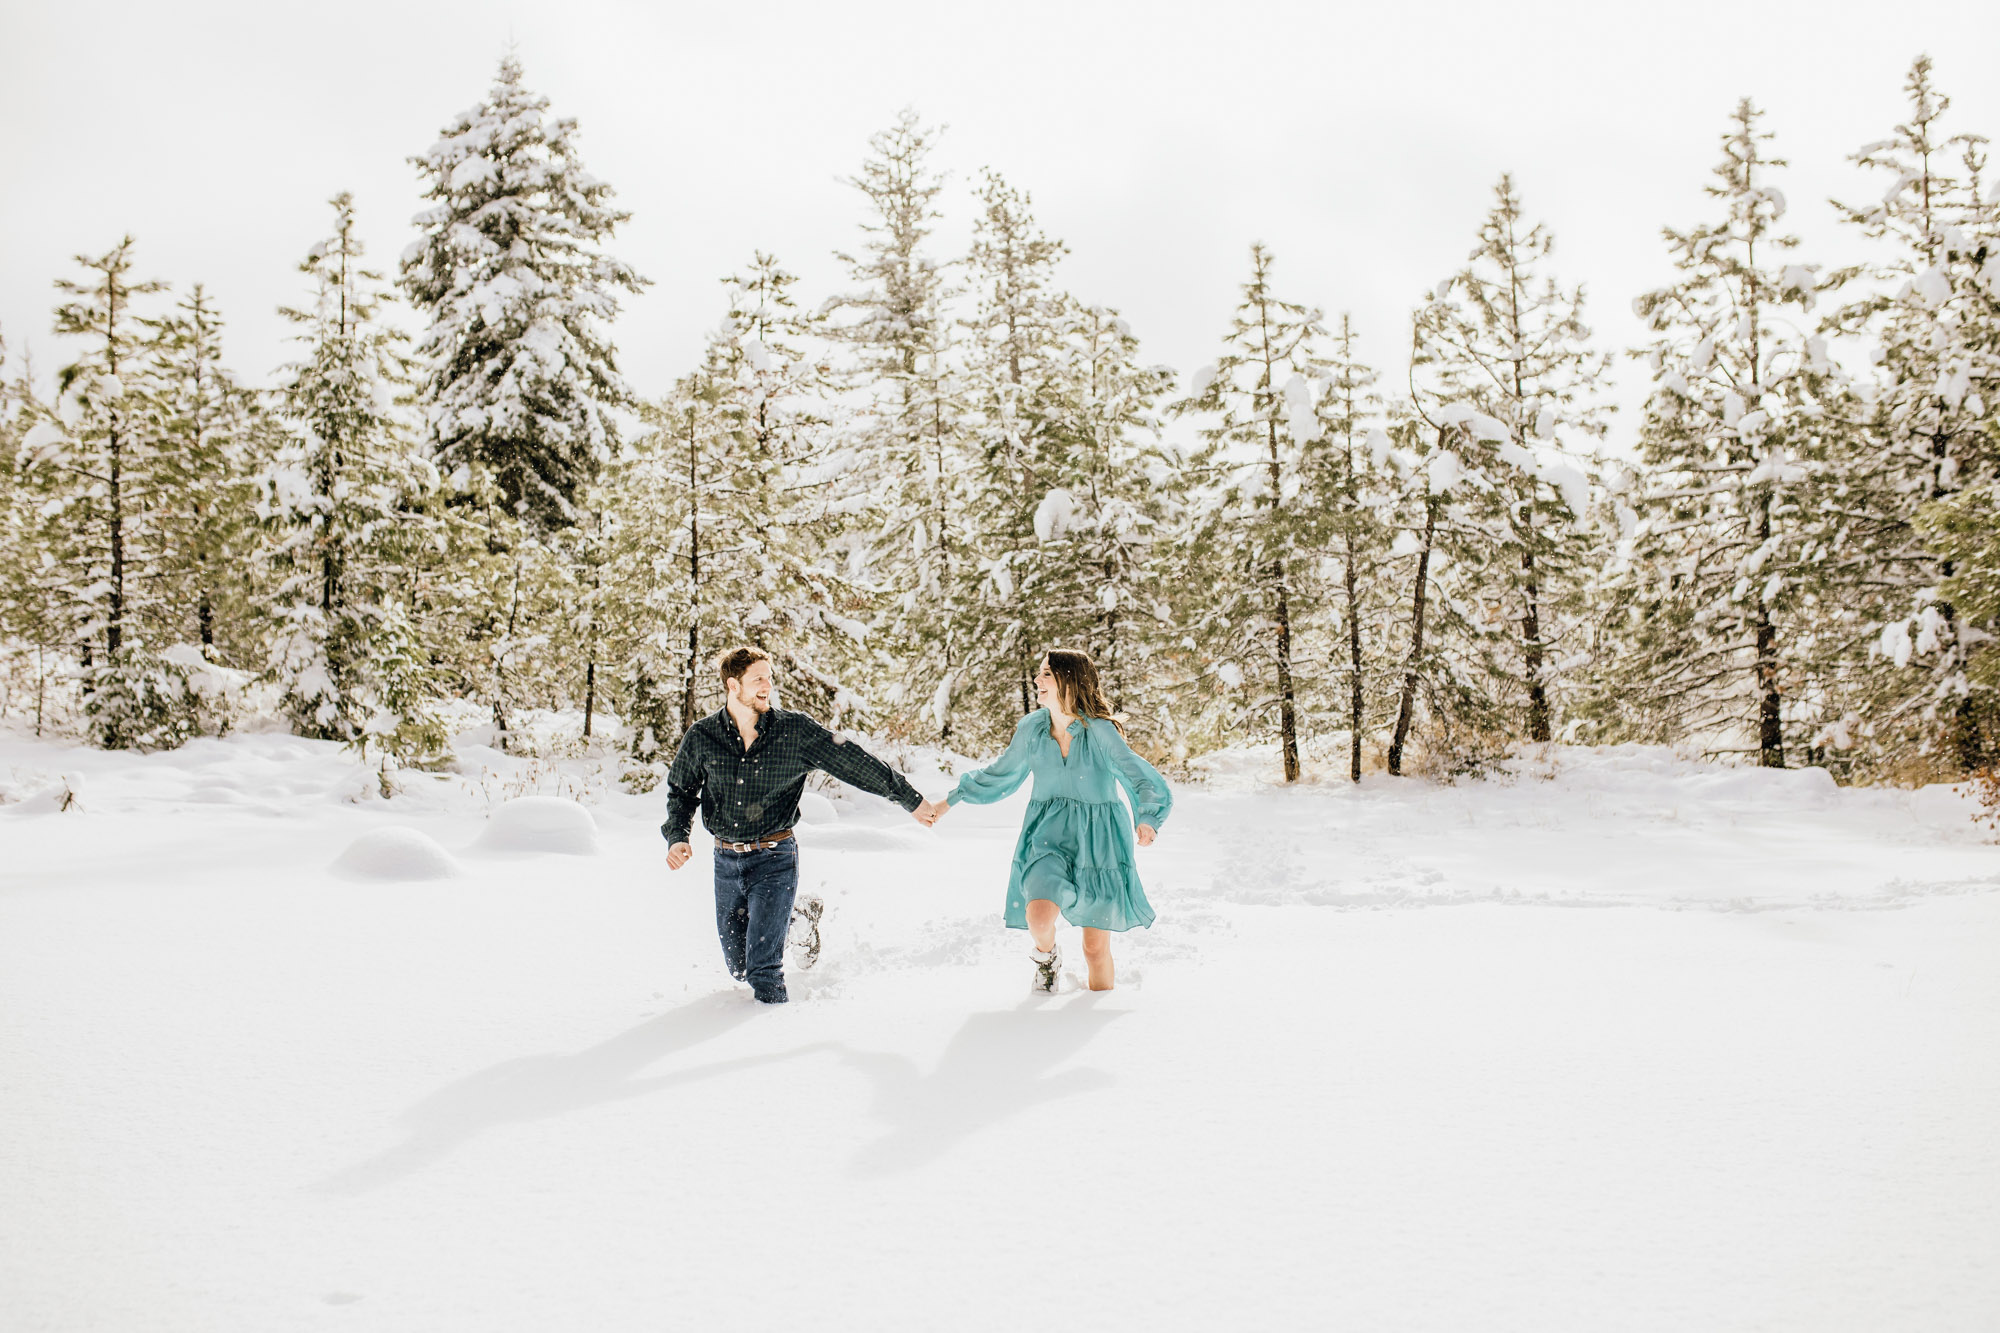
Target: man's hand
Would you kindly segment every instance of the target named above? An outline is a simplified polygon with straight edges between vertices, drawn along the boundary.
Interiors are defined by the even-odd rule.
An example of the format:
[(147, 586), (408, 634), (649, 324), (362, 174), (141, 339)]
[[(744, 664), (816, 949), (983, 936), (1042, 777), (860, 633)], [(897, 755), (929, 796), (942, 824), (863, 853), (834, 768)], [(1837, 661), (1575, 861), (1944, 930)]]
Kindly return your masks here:
[(692, 856), (691, 844), (684, 842), (672, 844), (669, 850), (667, 859), (670, 870), (679, 870)]
[(914, 818), (928, 827), (932, 826), (948, 812), (950, 807), (947, 802), (924, 800), (913, 813)]
[(1154, 841), (1157, 831), (1150, 825), (1141, 824), (1136, 826), (1136, 841), (1139, 846), (1150, 846)]

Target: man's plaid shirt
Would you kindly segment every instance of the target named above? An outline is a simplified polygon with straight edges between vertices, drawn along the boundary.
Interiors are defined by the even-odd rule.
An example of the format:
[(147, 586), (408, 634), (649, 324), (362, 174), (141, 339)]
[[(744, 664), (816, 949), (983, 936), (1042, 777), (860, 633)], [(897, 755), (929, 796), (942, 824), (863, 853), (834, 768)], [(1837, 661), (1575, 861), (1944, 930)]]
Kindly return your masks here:
[(807, 776), (815, 769), (914, 811), (924, 799), (900, 773), (856, 744), (839, 739), (817, 721), (803, 714), (773, 708), (758, 716), (755, 741), (746, 751), (735, 723), (726, 708), (697, 721), (684, 736), (668, 773), (668, 815), (661, 829), (669, 844), (688, 842), (694, 810), (699, 807), (705, 829), (719, 839), (732, 842), (762, 841), (791, 828), (799, 818), (799, 800)]

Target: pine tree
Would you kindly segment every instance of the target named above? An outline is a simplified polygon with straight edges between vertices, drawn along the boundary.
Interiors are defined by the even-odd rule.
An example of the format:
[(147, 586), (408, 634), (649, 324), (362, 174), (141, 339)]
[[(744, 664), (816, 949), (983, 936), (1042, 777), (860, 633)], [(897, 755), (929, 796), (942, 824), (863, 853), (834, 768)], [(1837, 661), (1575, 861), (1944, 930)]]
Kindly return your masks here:
[(162, 283), (131, 280), (131, 237), (100, 258), (77, 257), (91, 276), (82, 283), (58, 279), (58, 290), (72, 298), (56, 309), (56, 332), (88, 340), (80, 359), (60, 371), (58, 413), (28, 440), (37, 485), (47, 496), (39, 511), (46, 586), (59, 592), (68, 635), (79, 647), (90, 738), (102, 748), (165, 749), (226, 726), (235, 680), (214, 669), (195, 649), (160, 643), (171, 635), (172, 618), (161, 592), (167, 541), (160, 518), (174, 481), (158, 397), (149, 391), (150, 349), (134, 299), (165, 289)]
[(1247, 720), (1275, 704), (1284, 776), (1291, 783), (1300, 776), (1294, 627), (1310, 619), (1318, 601), (1315, 572), (1299, 555), (1321, 545), (1322, 498), (1304, 488), (1324, 478), (1327, 443), (1310, 387), (1325, 364), (1319, 347), (1325, 335), (1319, 311), (1280, 298), (1271, 287), (1272, 253), (1261, 242), (1251, 247), (1252, 270), (1224, 341), (1224, 355), (1198, 375), (1187, 396), (1172, 406), (1176, 414), (1205, 413), (1216, 419), (1199, 433), (1207, 444), (1192, 466), (1211, 494), (1193, 538), (1211, 573), (1194, 631), (1230, 688), (1242, 688), (1245, 664), (1270, 663), (1269, 696), (1252, 698), (1242, 713)]
[[(1396, 404), (1383, 439), (1370, 441), (1402, 482), (1392, 510), (1396, 534), (1385, 558), (1408, 611), (1396, 613), (1404, 628), (1396, 668), (1396, 714), (1386, 758), (1390, 775), (1404, 776), (1416, 741), (1419, 767), (1443, 776), (1481, 772), (1504, 753), (1506, 743), (1516, 735), (1495, 688), (1490, 641), (1511, 633), (1493, 591), (1509, 586), (1517, 567), (1492, 539), (1490, 481), (1472, 465), (1490, 451), (1493, 426), (1464, 403), (1446, 403), (1430, 396), (1412, 375), (1410, 400)], [(1422, 306), (1413, 322), (1412, 368), (1423, 358)]]
[(1786, 202), (1769, 177), (1784, 161), (1767, 155), (1759, 111), (1745, 98), (1736, 107), (1708, 193), (1722, 204), (1723, 217), (1684, 231), (1664, 230), (1679, 275), (1672, 285), (1639, 297), (1634, 307), (1656, 333), (1643, 358), (1657, 385), (1647, 402), (1639, 447), (1648, 471), (1620, 487), (1627, 535), (1612, 580), (1624, 657), (1610, 673), (1627, 734), (1649, 739), (1701, 738), (1714, 752), (1752, 752), (1763, 766), (1784, 767), (1787, 751), (1817, 731), (1810, 709), (1837, 631), (1823, 600), (1856, 516), (1839, 478), (1828, 471), (1829, 438), (1839, 433), (1840, 390), (1824, 342), (1799, 328), (1818, 286), (1814, 267), (1788, 261), (1798, 240), (1777, 230)]
[(1956, 605), (1938, 590), (1954, 576), (1953, 562), (1932, 550), (1914, 522), (1920, 507), (1992, 481), (2000, 470), (2000, 422), (1992, 408), (2000, 392), (2000, 261), (2000, 202), (1981, 194), (1985, 138), (1947, 132), (1940, 123), (1951, 102), (1932, 84), (1932, 61), (1919, 56), (1905, 80), (1910, 114), (1890, 138), (1863, 147), (1850, 160), (1891, 180), (1878, 202), (1841, 206), (1847, 221), (1872, 241), (1891, 247), (1888, 260), (1837, 272), (1832, 285), (1863, 290), (1826, 320), (1826, 331), (1867, 340), (1877, 369), (1855, 455), (1843, 460), (1844, 470), (1875, 516), (1850, 528), (1844, 558), (1866, 568), (1865, 578), (1852, 580), (1848, 608), (1879, 630), (1872, 663), (1851, 663), (1853, 718), (1838, 734), (1857, 746), (1848, 759), (1875, 765), (1929, 753), (1951, 771), (1965, 771), (1986, 762), (1967, 665), (1969, 645), (1994, 632), (1991, 624), (1967, 627)]
[(1485, 668), (1497, 696), (1517, 699), (1522, 710), (1518, 733), (1534, 743), (1551, 740), (1580, 633), (1581, 594), (1592, 549), (1590, 469), (1604, 414), (1595, 394), (1607, 359), (1588, 347), (1589, 329), (1582, 323), (1583, 289), (1565, 289), (1541, 271), (1554, 243), (1545, 225), (1527, 223), (1511, 177), (1503, 175), (1470, 262), (1419, 311), (1416, 359), (1437, 397), (1472, 427), (1470, 447), (1461, 460), (1475, 475), (1494, 582), (1484, 590), (1489, 618), (1510, 628), (1488, 638)]
[(86, 643), (101, 633), (103, 663), (116, 662), (146, 605), (142, 575), (152, 553), (144, 517), (156, 497), (151, 432), (153, 425), (138, 394), (128, 398), (125, 380), (141, 372), (144, 333), (134, 309), (135, 298), (165, 290), (164, 282), (131, 279), (133, 238), (127, 236), (106, 255), (75, 258), (92, 276), (83, 283), (58, 278), (57, 289), (73, 299), (57, 308), (55, 332), (90, 340), (87, 352), (60, 372), (59, 390), (73, 408), (69, 431), (75, 447), (51, 454), (51, 461), (72, 480), (63, 504), (76, 539), (65, 553), (82, 601), (80, 635)]
[(410, 378), (403, 337), (384, 321), (383, 276), (365, 266), (350, 194), (333, 197), (334, 232), (311, 248), (299, 268), (312, 282), (312, 305), (280, 310), (297, 328), (306, 356), (281, 371), (280, 409), (292, 433), (264, 478), (265, 557), (280, 578), (275, 597), (281, 627), (270, 663), (295, 729), (302, 734), (380, 750), (385, 762), (424, 762), (442, 755), (443, 733), (433, 714), (435, 684), (411, 619), (414, 576), (424, 563), (434, 533), (415, 508), (436, 486), (435, 471), (417, 456), (396, 401)]
[[(615, 634), (636, 753), (640, 758), (671, 744), (712, 707), (719, 687), (707, 665), (724, 644), (742, 639), (748, 567), (756, 555), (754, 520), (743, 500), (763, 490), (764, 477), (753, 461), (741, 458), (737, 424), (721, 406), (728, 394), (713, 374), (724, 360), (712, 342), (703, 366), (677, 382), (671, 395), (644, 413), (650, 429), (622, 453), (606, 476), (606, 496), (615, 496), (605, 579), (615, 590), (605, 607), (606, 627), (619, 627)], [(748, 461), (749, 485), (739, 488), (739, 468)]]
[(60, 447), (67, 436), (35, 396), (32, 368), (0, 338), (0, 650), (5, 660), (4, 698), (0, 704), (8, 713), (23, 707), (32, 712), (36, 736), (57, 720), (67, 699), (60, 682), (75, 662), (70, 652), (68, 605), (51, 573), (59, 568), (45, 541), (48, 525), (41, 512), (56, 476), (52, 468), (38, 466), (37, 452), (52, 445)]
[(711, 343), (706, 372), (721, 393), (715, 405), (733, 442), (735, 504), (745, 554), (737, 596), (749, 607), (744, 622), (758, 645), (772, 654), (789, 689), (804, 693), (815, 708), (836, 719), (863, 700), (855, 676), (864, 665), (870, 595), (833, 557), (849, 537), (854, 490), (833, 443), (825, 408), (828, 369), (811, 355), (821, 319), (800, 309), (790, 291), (799, 280), (770, 255), (758, 251), (747, 270), (724, 280), (731, 300), (720, 334)]
[(874, 215), (863, 226), (868, 240), (858, 255), (837, 254), (858, 287), (826, 303), (828, 338), (852, 350), (843, 378), (847, 398), (846, 444), (871, 489), (866, 503), (876, 524), (875, 539), (852, 558), (886, 599), (877, 668), (891, 676), (886, 696), (905, 725), (928, 723), (942, 740), (951, 740), (953, 696), (970, 652), (965, 628), (976, 585), (969, 576), (967, 412), (954, 360), (944, 273), (922, 248), (938, 215), (933, 203), (942, 186), (927, 165), (935, 132), (922, 126), (914, 111), (905, 110), (894, 127), (871, 138), (871, 155), (851, 183), (867, 197)]
[(1049, 647), (1083, 642), (1078, 632), (1089, 617), (1061, 601), (1058, 585), (1076, 582), (1075, 554), (1067, 541), (1050, 548), (1049, 505), (1073, 507), (1075, 420), (1067, 408), (1075, 405), (1073, 351), (1064, 338), (1065, 297), (1055, 286), (1054, 269), (1067, 247), (1042, 232), (1031, 214), (1032, 200), (989, 169), (983, 174), (968, 266), (975, 291), (966, 374), (976, 458), (969, 518), (984, 579), (969, 609), (966, 700), (992, 738), (1004, 739), (1014, 720), (1035, 708), (1032, 679), (1041, 653)]
[(146, 382), (158, 427), (160, 501), (152, 518), (164, 551), (159, 572), (165, 640), (198, 644), (206, 658), (252, 671), (260, 667), (262, 634), (253, 556), (256, 540), (255, 479), (274, 435), (256, 397), (221, 364), (222, 320), (199, 283), (168, 315), (142, 321), (151, 331)]
[[(1084, 641), (1097, 661), (1108, 701), (1121, 716), (1129, 715), (1128, 736), (1142, 747), (1150, 736), (1156, 753), (1174, 753), (1182, 734), (1172, 711), (1173, 690), (1156, 677), (1156, 664), (1169, 673), (1176, 625), (1161, 565), (1171, 538), (1183, 528), (1190, 497), (1180, 458), (1169, 453), (1161, 438), (1160, 405), (1174, 384), (1170, 369), (1138, 361), (1139, 341), (1115, 310), (1070, 302), (1065, 306), (1064, 343), (1073, 350), (1065, 362), (1071, 372), (1054, 381), (1062, 391), (1055, 400), (1071, 441), (1072, 475), (1061, 479), (1074, 499), (1071, 524), (1075, 557), (1066, 567), (1081, 589), (1082, 628), (1063, 627), (1068, 642)], [(1035, 517), (1054, 534), (1058, 516), (1045, 498)]]
[(1389, 541), (1384, 514), (1394, 506), (1399, 485), (1387, 471), (1389, 438), (1379, 426), (1369, 426), (1381, 404), (1372, 390), (1378, 376), (1356, 358), (1351, 318), (1343, 313), (1321, 376), (1326, 387), (1318, 409), (1329, 446), (1319, 457), (1325, 473), (1312, 488), (1326, 506), (1327, 558), (1337, 565), (1337, 614), (1345, 636), (1351, 781), (1360, 782), (1370, 691), (1388, 684), (1387, 646), (1380, 632), (1389, 616), (1383, 572)]
[(638, 293), (647, 280), (597, 248), (629, 215), (610, 206), (611, 186), (585, 172), (576, 147), (576, 121), (545, 118), (549, 101), (523, 87), (521, 65), (509, 54), (486, 100), (452, 120), (429, 152), (414, 159), (435, 205), (415, 218), (423, 236), (403, 255), (402, 278), (410, 300), (429, 325), (417, 351), (423, 366), (420, 396), (439, 464), (456, 492), (477, 493), (474, 472), (488, 475), (507, 512), (544, 531), (576, 523), (578, 492), (617, 447), (616, 409), (636, 401), (618, 372), (606, 327), (618, 312), (618, 292)]

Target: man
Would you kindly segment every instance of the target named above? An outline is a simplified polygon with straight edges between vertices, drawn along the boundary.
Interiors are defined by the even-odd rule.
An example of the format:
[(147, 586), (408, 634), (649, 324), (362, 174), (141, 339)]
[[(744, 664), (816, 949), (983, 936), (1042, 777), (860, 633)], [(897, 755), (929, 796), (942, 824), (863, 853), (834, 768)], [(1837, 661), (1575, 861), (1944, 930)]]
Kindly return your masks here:
[(669, 844), (668, 865), (676, 871), (692, 857), (689, 835), (694, 810), (699, 805), (705, 827), (715, 836), (714, 869), (717, 926), (730, 974), (749, 983), (758, 1002), (787, 1002), (781, 961), (798, 881), (798, 845), (792, 834), (806, 777), (816, 769), (897, 803), (928, 827), (941, 812), (896, 771), (858, 746), (837, 738), (813, 718), (771, 706), (772, 671), (768, 654), (748, 645), (724, 653), (717, 662), (726, 696), (725, 708), (696, 722), (683, 738), (668, 775), (668, 817), (661, 829)]

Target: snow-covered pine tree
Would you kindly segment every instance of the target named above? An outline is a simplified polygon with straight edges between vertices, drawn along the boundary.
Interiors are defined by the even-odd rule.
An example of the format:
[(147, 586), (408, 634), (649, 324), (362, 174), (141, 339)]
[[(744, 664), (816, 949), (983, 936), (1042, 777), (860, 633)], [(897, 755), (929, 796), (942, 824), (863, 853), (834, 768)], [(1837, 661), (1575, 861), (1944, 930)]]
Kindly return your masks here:
[(1013, 720), (1034, 708), (1033, 674), (1040, 654), (1050, 647), (1082, 643), (1076, 632), (1087, 619), (1060, 599), (1056, 585), (1076, 583), (1075, 554), (1065, 542), (1050, 550), (1049, 504), (1067, 506), (1060, 529), (1071, 528), (1070, 451), (1076, 442), (1060, 405), (1066, 375), (1073, 371), (1061, 329), (1066, 299), (1055, 286), (1054, 269), (1067, 247), (1044, 234), (1032, 216), (1032, 200), (989, 168), (983, 173), (968, 265), (975, 299), (965, 371), (977, 458), (968, 526), (977, 548), (972, 553), (984, 573), (979, 596), (970, 603), (963, 695), (985, 730), (1004, 738)]
[[(1073, 500), (1071, 579), (1081, 585), (1082, 639), (1097, 660), (1106, 694), (1134, 744), (1184, 761), (1186, 743), (1174, 710), (1173, 674), (1193, 664), (1172, 647), (1179, 637), (1162, 560), (1173, 536), (1184, 529), (1190, 496), (1180, 457), (1168, 450), (1161, 436), (1160, 406), (1174, 385), (1170, 368), (1140, 362), (1138, 338), (1114, 309), (1066, 301), (1062, 330), (1069, 372), (1053, 382), (1062, 391), (1055, 401), (1071, 443), (1072, 475), (1061, 479)], [(1045, 496), (1036, 513), (1037, 536), (1045, 525), (1054, 538), (1059, 507)], [(1074, 644), (1079, 629), (1066, 627)]]
[(66, 438), (35, 394), (32, 368), (0, 338), (0, 666), (5, 669), (0, 711), (31, 714), (36, 735), (65, 718), (71, 701), (63, 679), (75, 665), (69, 600), (63, 596), (54, 552), (46, 544), (48, 520), (41, 514), (59, 477), (53, 468), (35, 467), (34, 450)]
[(1984, 194), (1985, 138), (1946, 130), (1941, 121), (1951, 101), (1934, 86), (1931, 59), (1919, 56), (1905, 79), (1910, 114), (1890, 137), (1865, 146), (1850, 159), (1890, 183), (1878, 200), (1841, 207), (1847, 221), (1887, 253), (1881, 261), (1842, 270), (1832, 280), (1856, 297), (1827, 318), (1826, 330), (1868, 342), (1875, 382), (1854, 454), (1843, 459), (1843, 472), (1874, 514), (1851, 527), (1844, 558), (1867, 567), (1843, 601), (1879, 633), (1868, 661), (1850, 663), (1848, 692), (1854, 718), (1832, 732), (1852, 745), (1849, 761), (1873, 767), (1925, 756), (1951, 774), (1989, 762), (1967, 665), (1968, 648), (1994, 632), (1993, 624), (1967, 623), (1939, 586), (1954, 576), (1953, 562), (1930, 547), (1913, 522), (1920, 507), (1994, 480), (2000, 461), (2000, 249), (2000, 192)]
[(1503, 175), (1469, 263), (1418, 312), (1417, 364), (1438, 401), (1467, 415), (1472, 443), (1461, 461), (1483, 481), (1466, 494), (1481, 501), (1493, 581), (1480, 592), (1490, 618), (1509, 628), (1488, 638), (1485, 666), (1497, 697), (1513, 699), (1519, 708), (1518, 734), (1533, 743), (1552, 740), (1582, 639), (1581, 596), (1594, 546), (1590, 473), (1605, 415), (1597, 391), (1609, 359), (1589, 348), (1581, 287), (1566, 289), (1542, 269), (1554, 246), (1546, 225), (1527, 222), (1511, 176)]
[(619, 662), (637, 756), (673, 746), (698, 717), (717, 706), (720, 689), (709, 666), (716, 653), (746, 636), (745, 611), (754, 601), (766, 606), (760, 625), (773, 619), (759, 587), (758, 502), (769, 490), (770, 476), (756, 463), (740, 433), (741, 414), (727, 409), (732, 338), (712, 337), (702, 366), (676, 383), (670, 396), (644, 411), (650, 429), (622, 451), (604, 479), (612, 524), (604, 581), (614, 590), (604, 601), (608, 661)]
[(927, 164), (935, 132), (906, 109), (893, 127), (870, 138), (871, 154), (852, 183), (867, 198), (873, 215), (863, 224), (866, 240), (858, 254), (837, 253), (857, 287), (826, 302), (827, 337), (851, 351), (843, 372), (846, 447), (868, 480), (876, 540), (851, 552), (855, 573), (868, 577), (889, 601), (880, 624), (878, 669), (890, 677), (886, 701), (898, 708), (901, 721), (951, 739), (953, 698), (966, 662), (968, 603), (976, 594), (966, 530), (969, 482), (966, 410), (953, 353), (944, 270), (922, 250), (938, 212), (934, 205), (942, 185)]
[(836, 718), (866, 701), (854, 684), (865, 663), (869, 594), (834, 557), (849, 532), (851, 510), (864, 502), (833, 444), (825, 407), (828, 369), (812, 356), (821, 317), (800, 309), (790, 291), (798, 280), (774, 256), (758, 251), (747, 269), (724, 280), (731, 299), (724, 324), (711, 346), (710, 367), (722, 394), (716, 406), (737, 440), (738, 508), (748, 536), (744, 624), (750, 638), (774, 656), (789, 691), (798, 692), (825, 716)]
[(264, 557), (279, 582), (273, 598), (279, 623), (269, 669), (283, 690), (283, 706), (298, 733), (375, 749), (386, 764), (426, 762), (443, 754), (445, 738), (433, 708), (437, 687), (410, 617), (422, 569), (434, 559), (434, 528), (416, 509), (436, 487), (436, 471), (418, 455), (397, 401), (410, 379), (404, 338), (384, 320), (383, 276), (365, 266), (350, 194), (333, 197), (334, 227), (330, 236), (311, 247), (299, 268), (313, 285), (310, 306), (280, 310), (296, 327), (306, 355), (282, 370), (277, 401), (291, 434), (263, 478)]
[(1225, 337), (1222, 357), (1196, 375), (1187, 395), (1171, 407), (1179, 415), (1201, 413), (1212, 422), (1199, 428), (1205, 446), (1191, 467), (1210, 493), (1192, 537), (1211, 572), (1192, 631), (1227, 686), (1252, 692), (1241, 710), (1244, 723), (1275, 706), (1284, 778), (1291, 783), (1300, 776), (1295, 638), (1313, 618), (1319, 598), (1317, 567), (1300, 556), (1323, 545), (1324, 498), (1308, 488), (1325, 478), (1327, 441), (1311, 389), (1323, 367), (1321, 312), (1280, 297), (1271, 286), (1272, 252), (1260, 242), (1251, 248), (1251, 271)]
[(1510, 633), (1491, 590), (1509, 585), (1516, 568), (1492, 539), (1489, 493), (1494, 484), (1467, 462), (1489, 453), (1492, 441), (1481, 439), (1470, 406), (1431, 398), (1414, 373), (1424, 355), (1422, 315), (1434, 296), (1419, 306), (1414, 319), (1409, 400), (1393, 405), (1384, 437), (1369, 440), (1402, 483), (1393, 512), (1395, 535), (1385, 557), (1391, 586), (1403, 601), (1389, 623), (1402, 629), (1396, 656), (1396, 708), (1387, 755), (1387, 772), (1402, 777), (1414, 750), (1420, 768), (1444, 776), (1480, 771), (1500, 756), (1515, 733), (1495, 689), (1490, 640)]
[(428, 324), (417, 352), (422, 364), (420, 395), (437, 460), (455, 493), (477, 494), (473, 473), (487, 474), (509, 512), (543, 532), (578, 521), (577, 494), (617, 445), (616, 409), (636, 401), (617, 370), (607, 329), (619, 310), (619, 292), (637, 293), (647, 281), (599, 248), (629, 215), (610, 206), (611, 186), (586, 172), (577, 153), (575, 120), (547, 118), (548, 100), (524, 88), (520, 63), (509, 53), (486, 100), (451, 120), (429, 152), (413, 159), (435, 204), (414, 219), (423, 234), (402, 256), (402, 279), (411, 302)]
[(256, 477), (276, 435), (254, 394), (221, 365), (222, 319), (199, 283), (167, 315), (142, 321), (151, 332), (145, 390), (153, 400), (161, 489), (152, 520), (161, 542), (162, 632), (166, 641), (198, 644), (205, 657), (236, 669), (260, 671), (266, 634), (257, 586)]
[(1392, 674), (1383, 632), (1390, 617), (1389, 582), (1382, 577), (1390, 539), (1385, 514), (1394, 507), (1401, 483), (1388, 468), (1390, 439), (1375, 421), (1382, 404), (1373, 390), (1377, 374), (1355, 356), (1355, 335), (1350, 316), (1344, 313), (1330, 343), (1321, 377), (1326, 389), (1317, 406), (1329, 446), (1319, 457), (1326, 473), (1313, 488), (1326, 508), (1326, 559), (1337, 567), (1328, 572), (1339, 630), (1344, 638), (1351, 781), (1361, 781), (1364, 739), (1369, 729), (1368, 696), (1385, 694)]
[(155, 518), (173, 483), (162, 454), (158, 401), (147, 391), (148, 349), (144, 326), (134, 310), (135, 298), (163, 290), (165, 284), (132, 280), (131, 237), (100, 257), (77, 257), (90, 276), (80, 283), (60, 278), (57, 289), (71, 298), (56, 309), (56, 332), (85, 340), (83, 355), (60, 372), (58, 411), (31, 431), (23, 449), (47, 498), (39, 510), (46, 585), (60, 594), (71, 640), (79, 646), (89, 735), (102, 748), (168, 749), (227, 725), (227, 682), (193, 650), (160, 645), (172, 629), (160, 588), (164, 539)]
[(75, 258), (91, 276), (82, 282), (58, 278), (57, 289), (71, 299), (56, 309), (55, 332), (87, 340), (84, 354), (59, 373), (69, 448), (50, 439), (45, 459), (68, 478), (64, 523), (75, 535), (60, 559), (71, 567), (86, 665), (116, 663), (147, 604), (145, 572), (153, 552), (143, 519), (156, 497), (151, 422), (139, 394), (128, 395), (125, 380), (136, 379), (143, 367), (144, 329), (133, 307), (138, 297), (166, 290), (164, 282), (131, 278), (133, 238), (128, 236), (103, 256)]
[(1807, 706), (1823, 678), (1834, 626), (1823, 604), (1830, 572), (1839, 564), (1856, 516), (1837, 479), (1826, 472), (1829, 437), (1837, 433), (1839, 389), (1825, 343), (1802, 327), (1818, 286), (1814, 267), (1793, 261), (1797, 238), (1778, 231), (1786, 200), (1770, 179), (1783, 160), (1767, 155), (1760, 111), (1744, 98), (1734, 110), (1709, 192), (1724, 215), (1685, 231), (1664, 229), (1678, 275), (1673, 283), (1634, 301), (1656, 336), (1641, 356), (1656, 384), (1646, 406), (1639, 450), (1647, 468), (1622, 497), (1636, 520), (1608, 577), (1623, 651), (1607, 675), (1622, 704), (1623, 734), (1659, 741), (1695, 737), (1717, 753), (1751, 753), (1764, 766), (1783, 767), (1787, 752), (1820, 729)]

